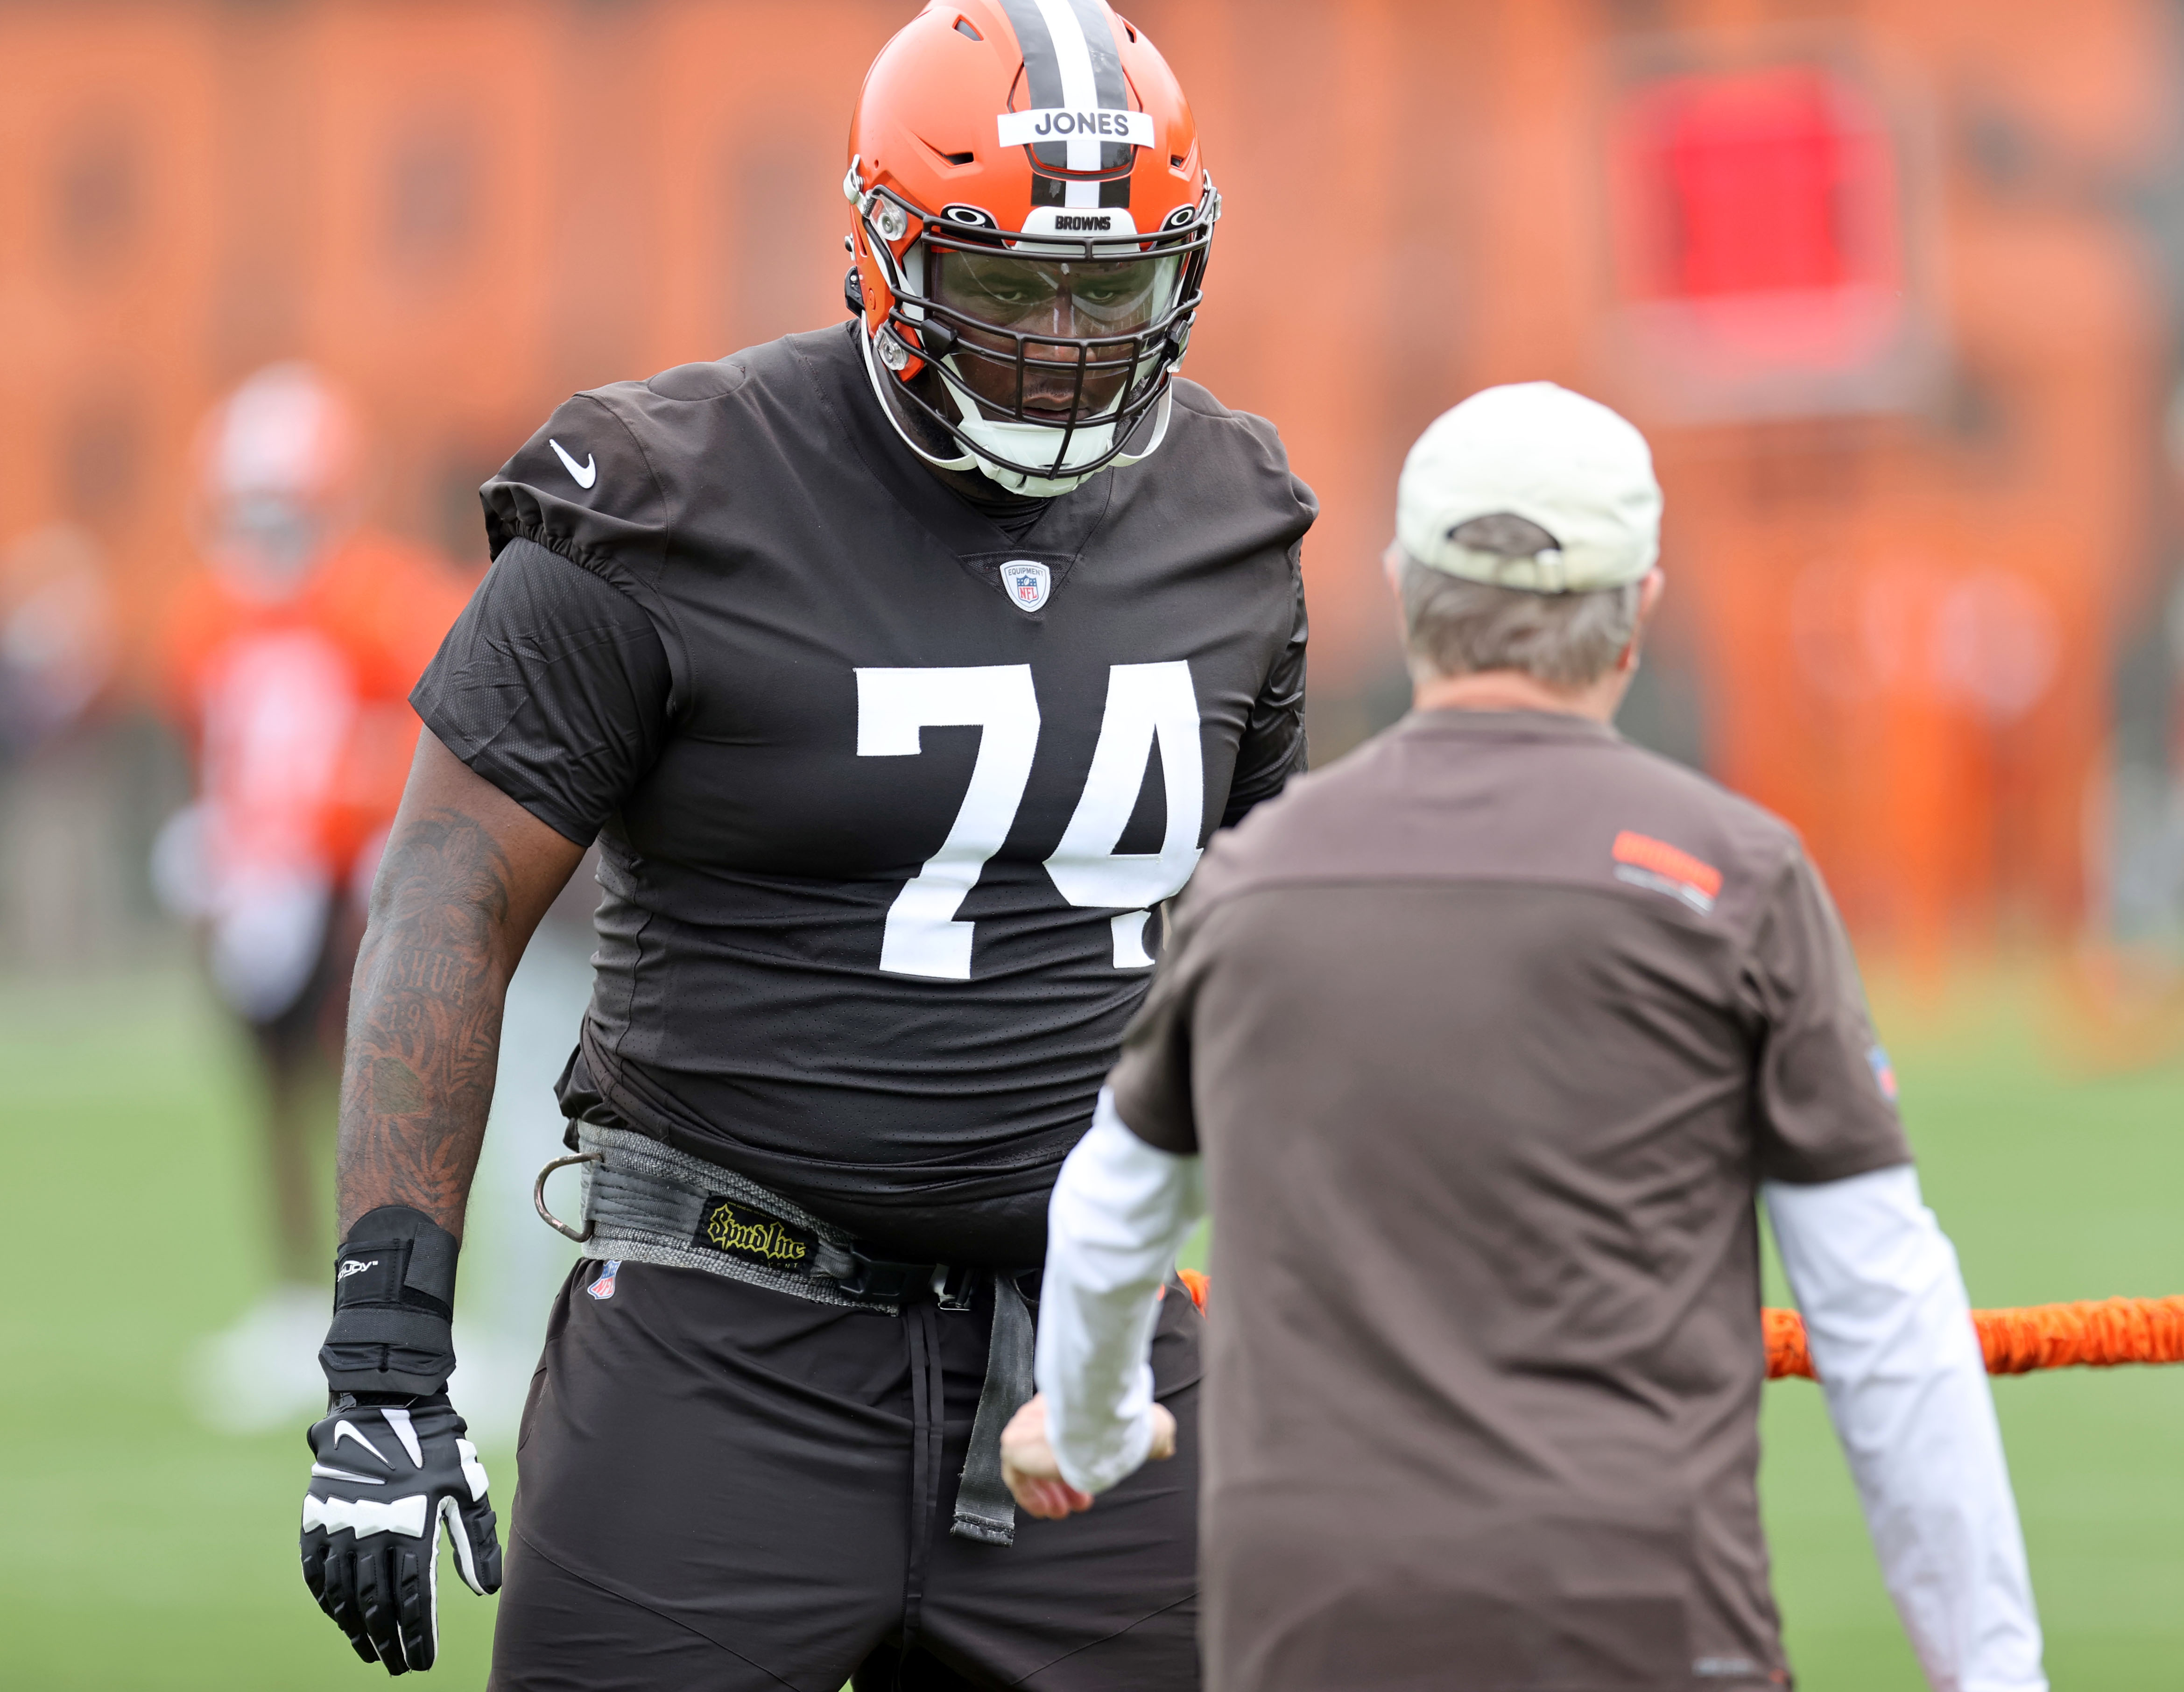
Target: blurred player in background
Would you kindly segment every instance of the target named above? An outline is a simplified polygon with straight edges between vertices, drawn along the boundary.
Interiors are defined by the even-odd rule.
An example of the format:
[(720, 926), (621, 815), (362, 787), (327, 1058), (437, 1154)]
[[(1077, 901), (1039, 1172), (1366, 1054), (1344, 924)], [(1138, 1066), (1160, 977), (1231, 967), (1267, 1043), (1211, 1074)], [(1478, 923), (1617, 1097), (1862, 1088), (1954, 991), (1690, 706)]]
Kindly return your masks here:
[(117, 648), (114, 596), (99, 544), (90, 533), (71, 523), (53, 523), (31, 531), (0, 549), (0, 948), (11, 966), (39, 969), (80, 962), (111, 937), (139, 865), (123, 861), (114, 781), (109, 773), (113, 714), (106, 710)]
[(100, 549), (90, 534), (70, 524), (53, 524), (25, 535), (0, 554), (0, 758), (24, 758), (53, 741), (86, 717), (113, 673), (115, 647), (114, 598)]
[(153, 871), (163, 899), (201, 927), (209, 974), (220, 999), (248, 1027), (265, 1083), (265, 1138), (279, 1283), (234, 1326), (201, 1348), (196, 1386), (207, 1418), (237, 1430), (276, 1426), (323, 1400), (314, 1352), (325, 1319), (323, 1186), (313, 1175), (317, 1147), (332, 1137), (333, 1070), (367, 891), (418, 733), (405, 697), (462, 605), (462, 583), (434, 557), (359, 525), (359, 429), (352, 406), (309, 365), (283, 362), (253, 374), (214, 409), (198, 440), (200, 568), (185, 588), (164, 636), (167, 700), (192, 752), (197, 797), (160, 834)]

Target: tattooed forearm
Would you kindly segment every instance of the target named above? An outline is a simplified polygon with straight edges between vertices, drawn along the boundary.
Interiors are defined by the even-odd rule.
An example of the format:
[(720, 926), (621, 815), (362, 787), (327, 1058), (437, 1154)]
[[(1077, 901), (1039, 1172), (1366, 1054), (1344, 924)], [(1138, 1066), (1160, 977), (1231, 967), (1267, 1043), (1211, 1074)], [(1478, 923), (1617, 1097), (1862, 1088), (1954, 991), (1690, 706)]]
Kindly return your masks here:
[(404, 952), (390, 960), (387, 984), (390, 988), (426, 992), (457, 999), (465, 996), (467, 987), (466, 957), (443, 952)]
[(494, 1086), (504, 988), (519, 943), (509, 932), (512, 873), (508, 856), (485, 827), (456, 810), (432, 810), (404, 816), (393, 836), (374, 891), (370, 924), (360, 951), (352, 998), (343, 1086), (338, 1169), (341, 1225), (344, 1233), (359, 1216), (381, 1205), (410, 1205), (458, 1234)]

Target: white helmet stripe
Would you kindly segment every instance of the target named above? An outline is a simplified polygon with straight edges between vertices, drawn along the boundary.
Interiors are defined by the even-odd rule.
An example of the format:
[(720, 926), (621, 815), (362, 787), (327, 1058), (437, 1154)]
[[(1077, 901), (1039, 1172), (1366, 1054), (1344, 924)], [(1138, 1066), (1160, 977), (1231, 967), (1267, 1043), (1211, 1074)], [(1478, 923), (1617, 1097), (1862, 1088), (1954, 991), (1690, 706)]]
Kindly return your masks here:
[[(1097, 110), (1100, 105), (1089, 47), (1080, 19), (1069, 0), (1034, 0), (1053, 46), (1061, 85), (1061, 106), (1076, 111)], [(1100, 142), (1097, 136), (1072, 136), (1067, 142), (1067, 168), (1072, 172), (1096, 173), (1100, 168)], [(1094, 198), (1085, 203), (1097, 206), (1096, 185), (1086, 184), (1095, 188)]]

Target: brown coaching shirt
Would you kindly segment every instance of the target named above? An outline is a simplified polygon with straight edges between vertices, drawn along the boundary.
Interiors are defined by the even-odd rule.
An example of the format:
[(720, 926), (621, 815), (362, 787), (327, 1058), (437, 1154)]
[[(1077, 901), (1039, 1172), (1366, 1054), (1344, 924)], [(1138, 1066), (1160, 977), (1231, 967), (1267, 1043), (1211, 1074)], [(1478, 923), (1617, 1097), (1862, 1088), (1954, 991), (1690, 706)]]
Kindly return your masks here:
[(1214, 1231), (1202, 1536), (1209, 1686), (1216, 1692), (1724, 1689), (1786, 1685), (1755, 1489), (1763, 1363), (1755, 1193), (1761, 1181), (1830, 1182), (1910, 1158), (1841, 923), (1791, 830), (1771, 815), (1587, 720), (1544, 713), (1420, 713), (1216, 838), (1178, 907), (1169, 949), (1112, 1081), (1124, 1122), (1156, 1147), (1205, 1155)]

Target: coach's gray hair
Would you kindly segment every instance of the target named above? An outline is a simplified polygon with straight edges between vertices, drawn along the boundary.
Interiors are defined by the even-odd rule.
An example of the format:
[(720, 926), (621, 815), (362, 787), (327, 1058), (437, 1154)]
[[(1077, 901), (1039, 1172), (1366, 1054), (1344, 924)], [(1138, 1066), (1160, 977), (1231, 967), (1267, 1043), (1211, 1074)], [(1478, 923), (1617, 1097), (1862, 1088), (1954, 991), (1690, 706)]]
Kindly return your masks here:
[(1639, 582), (1588, 592), (1552, 594), (1498, 586), (1451, 575), (1405, 557), (1400, 578), (1411, 667), (1444, 677), (1502, 669), (1522, 671), (1552, 687), (1571, 689), (1585, 687), (1607, 673), (1635, 632), (1641, 590)]

